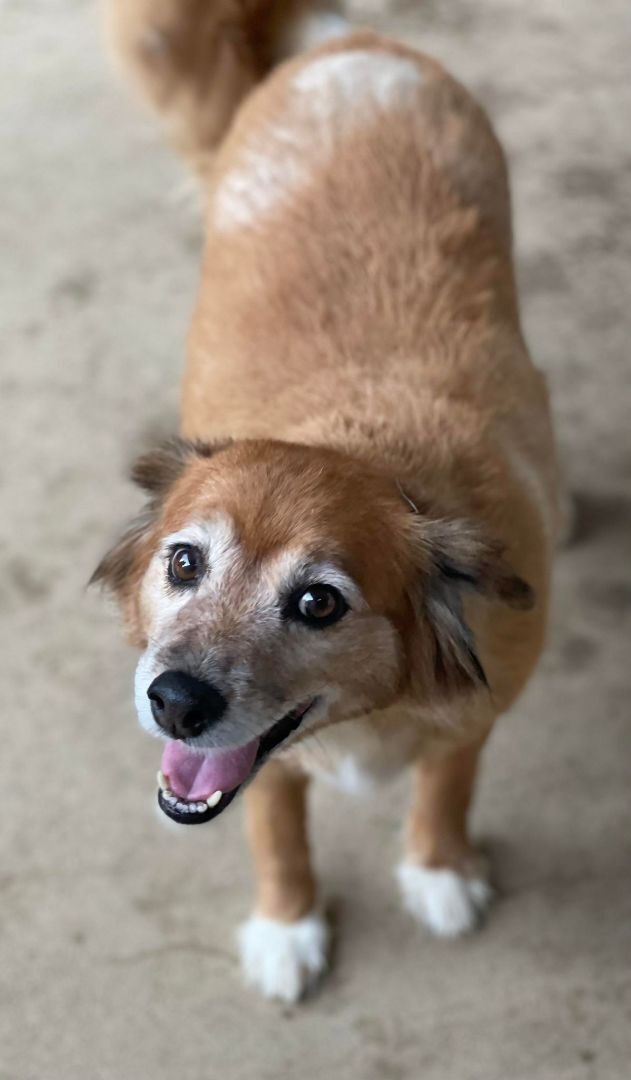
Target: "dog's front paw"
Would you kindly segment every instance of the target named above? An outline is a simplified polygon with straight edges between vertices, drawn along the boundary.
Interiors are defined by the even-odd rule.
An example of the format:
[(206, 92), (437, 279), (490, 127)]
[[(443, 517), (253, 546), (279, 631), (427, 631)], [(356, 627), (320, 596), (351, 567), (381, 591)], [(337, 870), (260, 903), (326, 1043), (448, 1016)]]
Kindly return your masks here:
[(320, 914), (313, 912), (296, 922), (288, 923), (254, 915), (240, 928), (239, 940), (243, 973), (247, 982), (262, 992), (264, 996), (290, 1003), (296, 1002), (318, 979), (326, 969), (329, 934), (326, 922)]
[(466, 877), (449, 868), (429, 868), (410, 862), (404, 862), (399, 865), (397, 874), (404, 905), (407, 911), (422, 923), (437, 937), (452, 938), (471, 932), (479, 925), (493, 898), (493, 891), (488, 881), (481, 877)]

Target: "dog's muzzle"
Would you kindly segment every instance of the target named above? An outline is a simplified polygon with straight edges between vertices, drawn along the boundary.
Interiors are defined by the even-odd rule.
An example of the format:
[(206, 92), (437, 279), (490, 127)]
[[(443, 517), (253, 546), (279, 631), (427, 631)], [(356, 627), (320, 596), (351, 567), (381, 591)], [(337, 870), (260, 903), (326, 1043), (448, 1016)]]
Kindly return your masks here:
[(171, 819), (181, 824), (202, 824), (215, 818), (231, 803), (244, 783), (250, 779), (266, 758), (298, 728), (317, 699), (313, 699), (300, 705), (279, 720), (261, 736), (239, 747), (206, 751), (193, 749), (180, 739), (172, 739), (166, 744), (158, 777), (158, 803), (162, 811)]

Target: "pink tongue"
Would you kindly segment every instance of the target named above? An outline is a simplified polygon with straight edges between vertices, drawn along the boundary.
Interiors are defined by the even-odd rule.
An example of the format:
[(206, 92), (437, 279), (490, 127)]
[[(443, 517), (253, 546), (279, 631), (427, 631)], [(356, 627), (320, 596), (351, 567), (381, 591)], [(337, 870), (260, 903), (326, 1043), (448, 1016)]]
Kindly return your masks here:
[(168, 781), (170, 789), (177, 795), (190, 801), (205, 800), (217, 791), (230, 792), (240, 785), (249, 775), (254, 765), (260, 739), (255, 739), (243, 746), (201, 754), (193, 751), (180, 741), (168, 741), (162, 756), (161, 769)]

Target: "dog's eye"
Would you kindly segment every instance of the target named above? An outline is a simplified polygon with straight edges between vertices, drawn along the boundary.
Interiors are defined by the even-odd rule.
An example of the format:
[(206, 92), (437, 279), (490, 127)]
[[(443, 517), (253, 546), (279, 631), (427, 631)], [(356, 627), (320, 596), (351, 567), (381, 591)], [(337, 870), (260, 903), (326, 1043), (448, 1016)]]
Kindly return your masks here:
[(191, 585), (199, 581), (203, 571), (203, 562), (200, 554), (194, 547), (187, 545), (179, 545), (173, 549), (170, 555), (168, 566), (169, 578), (174, 585)]
[(289, 613), (311, 627), (322, 628), (338, 621), (348, 610), (348, 605), (340, 592), (331, 586), (323, 584), (315, 584), (295, 595)]

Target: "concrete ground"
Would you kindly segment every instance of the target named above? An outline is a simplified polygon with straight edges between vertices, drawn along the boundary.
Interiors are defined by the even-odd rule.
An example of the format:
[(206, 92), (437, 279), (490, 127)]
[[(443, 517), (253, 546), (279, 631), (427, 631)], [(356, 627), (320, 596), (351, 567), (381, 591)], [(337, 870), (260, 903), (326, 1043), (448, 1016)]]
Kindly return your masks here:
[(320, 995), (298, 1009), (267, 1004), (242, 990), (234, 958), (233, 927), (248, 909), (249, 875), (238, 808), (182, 841), (160, 828), (151, 811), (158, 747), (136, 729), (130, 688), (134, 659), (100, 598), (84, 594), (84, 583), (115, 528), (138, 503), (123, 474), (137, 446), (175, 424), (178, 375), (196, 280), (200, 239), (195, 212), (174, 196), (186, 175), (113, 78), (103, 57), (93, 4), (84, 0), (3, 0), (0, 4), (0, 210), (2, 294), (1, 418), (2, 664), (0, 1019), (0, 1080), (313, 1080), (320, 1076), (378, 1080), (619, 1080), (631, 1076), (631, 716), (629, 531), (631, 510), (629, 254), (631, 250), (629, 16), (627, 0), (438, 0), (363, 7), (367, 19), (441, 57), (487, 104), (510, 153), (515, 197), (517, 250), (527, 332), (535, 356), (549, 375), (571, 482), (579, 497), (579, 540), (559, 561), (550, 645), (538, 675), (489, 748), (475, 816), (475, 832), (490, 847), (501, 897), (487, 928), (471, 940), (445, 945), (427, 939), (401, 911), (392, 881), (407, 783), (385, 790), (381, 800), (359, 804), (322, 789), (314, 796), (316, 855), (338, 931), (334, 968)]

